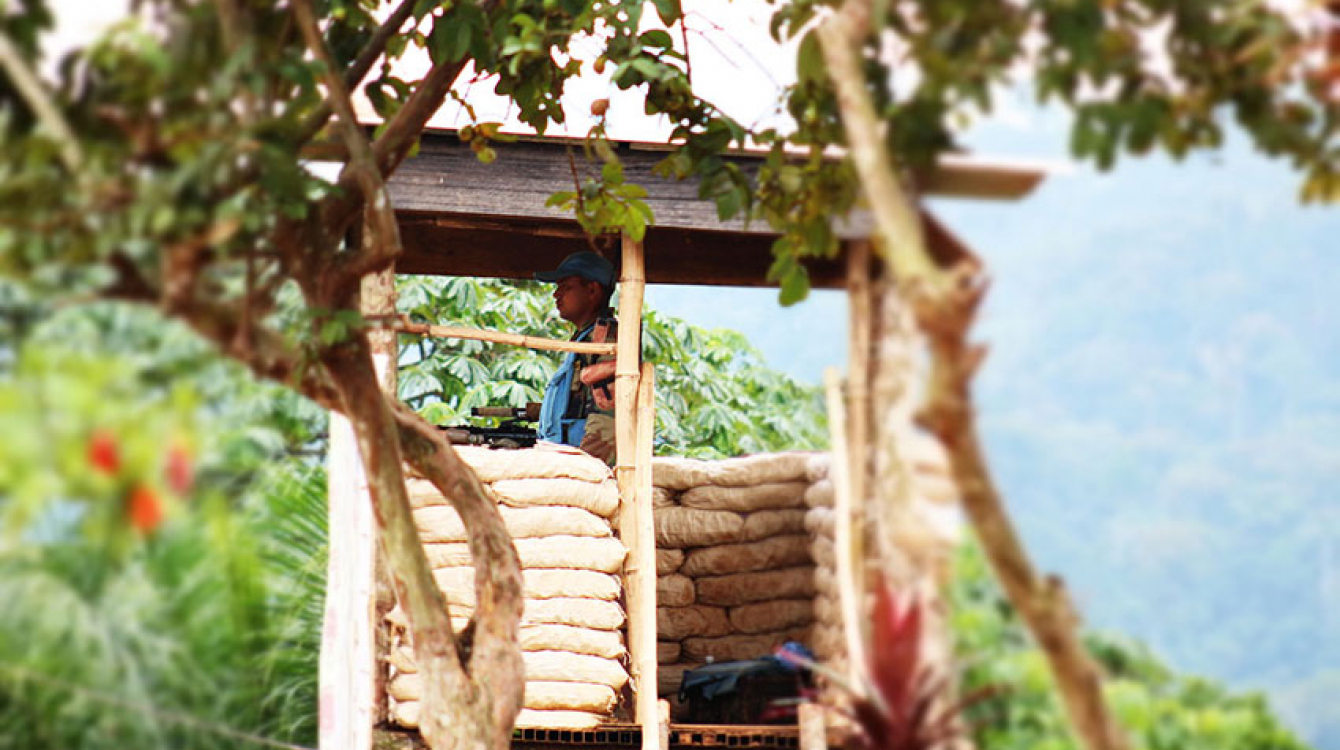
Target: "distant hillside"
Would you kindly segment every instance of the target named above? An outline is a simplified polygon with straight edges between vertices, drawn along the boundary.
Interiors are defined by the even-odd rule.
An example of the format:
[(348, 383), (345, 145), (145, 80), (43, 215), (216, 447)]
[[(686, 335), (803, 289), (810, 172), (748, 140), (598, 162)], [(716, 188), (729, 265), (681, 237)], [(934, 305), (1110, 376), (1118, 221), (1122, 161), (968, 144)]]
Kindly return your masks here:
[(1109, 177), (1083, 172), (1054, 179), (1022, 206), (938, 203), (942, 215), (989, 260), (995, 282), (979, 334), (993, 346), (978, 392), (992, 461), (1025, 535), (1045, 566), (1067, 575), (1090, 622), (1141, 637), (1180, 668), (1213, 675), (1240, 685), (1267, 687), (1284, 715), (1320, 749), (1340, 749), (1340, 703), (1333, 699), (1340, 676), (1340, 376), (1340, 314), (1333, 301), (1340, 276), (1340, 209), (1300, 208), (1295, 201), (1297, 181), (1287, 170), (1237, 149), (1218, 162), (1203, 159), (1181, 166), (1160, 159), (1126, 163)]

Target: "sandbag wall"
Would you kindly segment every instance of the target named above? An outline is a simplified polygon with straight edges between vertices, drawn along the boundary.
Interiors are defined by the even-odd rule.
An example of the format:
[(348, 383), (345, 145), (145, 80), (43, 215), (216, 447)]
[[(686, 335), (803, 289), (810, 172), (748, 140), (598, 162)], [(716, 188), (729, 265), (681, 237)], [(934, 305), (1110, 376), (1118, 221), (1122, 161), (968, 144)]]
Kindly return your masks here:
[[(476, 473), (497, 502), (521, 559), (525, 602), (520, 636), (526, 670), (525, 702), (516, 724), (521, 727), (588, 728), (613, 717), (627, 679), (621, 573), (627, 551), (610, 525), (619, 505), (618, 487), (606, 464), (582, 452), (553, 445), (524, 450), (491, 450), (482, 447), (458, 446), (456, 452)], [(412, 477), (407, 484), (415, 520), (436, 580), (446, 598), (455, 629), (465, 627), (475, 603), (473, 573), (465, 529), (458, 515), (430, 482)], [(397, 608), (388, 616), (391, 632), (388, 708), (392, 721), (404, 727), (417, 728), (421, 685), (402, 615)]]
[(833, 486), (828, 476), (830, 461), (826, 453), (810, 463), (807, 478), (811, 482), (804, 496), (806, 510), (803, 527), (810, 536), (812, 556), (815, 562), (815, 622), (809, 646), (819, 660), (837, 671), (845, 669), (845, 651), (836, 574), (836, 561), (834, 541), (835, 518)]
[(771, 653), (774, 647), (790, 639), (809, 644), (814, 617), (815, 574), (810, 537), (805, 530), (805, 500), (812, 463), (826, 460), (821, 454), (793, 452), (708, 461), (678, 458), (658, 458), (653, 461), (654, 509), (657, 555), (658, 694), (674, 701), (684, 671), (707, 662), (754, 658)]
[[(909, 509), (915, 522), (910, 529), (907, 524), (889, 537), (910, 547), (929, 564), (937, 586), (948, 585), (954, 551), (962, 540), (963, 525), (958, 506), (958, 494), (946, 452), (937, 439), (920, 430), (908, 430), (899, 436), (900, 454), (910, 471), (911, 493)], [(808, 480), (812, 483), (804, 496), (806, 511), (803, 527), (811, 537), (811, 548), (815, 566), (815, 623), (809, 645), (819, 660), (840, 673), (845, 669), (847, 659), (836, 574), (834, 488), (829, 476), (830, 455), (824, 454), (809, 462)], [(944, 673), (949, 673), (947, 638), (933, 638), (923, 658), (945, 662)], [(880, 540), (867, 538), (864, 545), (867, 552), (878, 549)], [(867, 517), (867, 534), (878, 534), (882, 531)], [(878, 560), (867, 560), (867, 567), (878, 568)], [(866, 514), (876, 514), (881, 509), (871, 506)], [(904, 552), (914, 551), (901, 547)]]

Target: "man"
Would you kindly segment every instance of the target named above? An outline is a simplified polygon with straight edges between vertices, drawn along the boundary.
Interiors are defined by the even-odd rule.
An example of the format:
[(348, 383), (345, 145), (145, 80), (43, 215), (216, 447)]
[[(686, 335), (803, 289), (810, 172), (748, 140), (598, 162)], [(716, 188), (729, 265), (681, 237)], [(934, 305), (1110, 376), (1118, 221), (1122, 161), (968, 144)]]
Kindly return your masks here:
[[(613, 405), (614, 358), (569, 353), (547, 386), (541, 410), (538, 432), (542, 439), (578, 447), (612, 465), (615, 457)], [(594, 252), (583, 251), (567, 256), (554, 271), (535, 273), (536, 280), (557, 283), (553, 297), (560, 316), (575, 327), (571, 341), (613, 342), (618, 328), (610, 304), (615, 282), (614, 268), (610, 262)]]

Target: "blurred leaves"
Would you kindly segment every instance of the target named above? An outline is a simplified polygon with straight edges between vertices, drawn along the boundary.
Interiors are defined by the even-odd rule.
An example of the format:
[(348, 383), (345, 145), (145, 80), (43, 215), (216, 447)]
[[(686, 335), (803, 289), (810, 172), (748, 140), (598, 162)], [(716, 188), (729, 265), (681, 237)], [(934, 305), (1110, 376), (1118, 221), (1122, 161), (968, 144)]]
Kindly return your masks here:
[(0, 341), (0, 508), (5, 532), (0, 544), (0, 730), (0, 748), (220, 748), (247, 745), (236, 734), (312, 745), (315, 740), (315, 693), (325, 566), (325, 489), (323, 475), (310, 465), (322, 438), (325, 416), (281, 387), (257, 385), (240, 367), (221, 361), (191, 333), (135, 306), (108, 304), (55, 310), (11, 296), (0, 310), (18, 335)]

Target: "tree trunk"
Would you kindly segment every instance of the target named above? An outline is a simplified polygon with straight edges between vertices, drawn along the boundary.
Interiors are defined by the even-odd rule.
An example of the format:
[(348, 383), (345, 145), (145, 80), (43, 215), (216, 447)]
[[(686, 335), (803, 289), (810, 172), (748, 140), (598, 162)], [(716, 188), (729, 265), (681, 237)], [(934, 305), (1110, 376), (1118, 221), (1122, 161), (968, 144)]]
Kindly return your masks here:
[[(442, 442), (436, 446), (427, 432), (434, 429), (405, 409), (393, 409), (377, 382), (366, 333), (356, 332), (350, 339), (323, 350), (320, 357), (339, 393), (345, 413), (353, 427), (367, 477), (383, 549), (398, 598), (410, 622), (416, 660), (425, 679), (420, 731), (433, 749), (506, 747), (522, 699), (523, 669), (516, 638), (522, 602), (519, 560), (496, 507), (485, 495), (477, 479)], [(445, 601), (432, 575), (410, 511), (402, 468), (401, 433), (408, 428), (415, 439), (410, 460), (454, 504), (469, 531), (471, 551), (476, 566), (479, 604), (475, 614), (475, 644), (458, 643), (451, 629)]]

